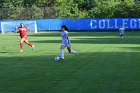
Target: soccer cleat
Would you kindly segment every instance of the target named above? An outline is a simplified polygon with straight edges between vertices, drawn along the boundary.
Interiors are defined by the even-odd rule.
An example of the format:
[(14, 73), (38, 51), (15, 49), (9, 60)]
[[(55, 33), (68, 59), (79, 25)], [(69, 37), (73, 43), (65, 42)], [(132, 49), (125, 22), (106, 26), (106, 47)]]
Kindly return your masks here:
[(64, 57), (60, 57), (60, 60), (64, 60)]
[(21, 54), (23, 51), (24, 50), (20, 50)]
[(33, 46), (32, 44), (32, 50), (36, 49), (35, 48), (34, 44)]
[(77, 56), (77, 52), (72, 50), (71, 54)]

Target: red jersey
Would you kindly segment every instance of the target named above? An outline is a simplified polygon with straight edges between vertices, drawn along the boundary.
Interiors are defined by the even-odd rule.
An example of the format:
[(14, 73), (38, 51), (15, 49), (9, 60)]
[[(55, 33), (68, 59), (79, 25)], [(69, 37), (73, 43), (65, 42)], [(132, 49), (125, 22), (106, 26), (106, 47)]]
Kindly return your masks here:
[(26, 31), (26, 30), (29, 28), (25, 26), (23, 27), (19, 27), (18, 30), (20, 34), (21, 39), (22, 38), (27, 36)]

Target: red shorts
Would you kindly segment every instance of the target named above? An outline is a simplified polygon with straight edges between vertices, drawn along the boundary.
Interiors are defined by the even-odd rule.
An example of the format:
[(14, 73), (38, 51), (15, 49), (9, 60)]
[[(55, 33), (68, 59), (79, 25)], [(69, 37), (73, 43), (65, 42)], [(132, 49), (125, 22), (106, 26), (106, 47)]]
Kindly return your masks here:
[(27, 39), (27, 35), (23, 36), (21, 36), (21, 39), (25, 38), (26, 39)]

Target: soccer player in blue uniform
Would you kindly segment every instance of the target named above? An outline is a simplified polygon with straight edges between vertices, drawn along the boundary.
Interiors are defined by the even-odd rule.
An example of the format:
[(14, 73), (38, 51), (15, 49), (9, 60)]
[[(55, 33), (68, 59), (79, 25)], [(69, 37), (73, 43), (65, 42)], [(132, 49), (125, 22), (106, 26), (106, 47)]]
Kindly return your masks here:
[(121, 39), (124, 39), (125, 30), (124, 26), (121, 26), (119, 29)]
[(77, 55), (77, 52), (73, 50), (71, 50), (71, 43), (68, 37), (68, 33), (69, 29), (68, 30), (67, 26), (63, 25), (62, 27), (61, 25), (61, 32), (62, 40), (62, 44), (60, 48), (60, 59), (63, 60), (64, 60), (64, 48), (67, 47), (69, 53), (73, 55)]

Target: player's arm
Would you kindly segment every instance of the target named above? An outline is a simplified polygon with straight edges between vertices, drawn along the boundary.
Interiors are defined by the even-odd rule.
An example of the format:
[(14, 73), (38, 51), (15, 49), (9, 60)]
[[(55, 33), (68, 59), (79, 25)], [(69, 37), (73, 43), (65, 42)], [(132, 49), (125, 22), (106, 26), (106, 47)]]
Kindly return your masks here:
[(17, 29), (16, 28), (15, 33), (19, 33), (19, 29)]
[(26, 29), (27, 29), (30, 34), (31, 32), (31, 31), (29, 27), (26, 27)]

